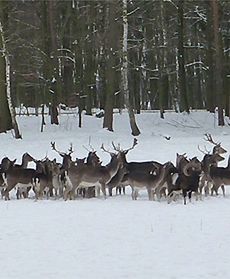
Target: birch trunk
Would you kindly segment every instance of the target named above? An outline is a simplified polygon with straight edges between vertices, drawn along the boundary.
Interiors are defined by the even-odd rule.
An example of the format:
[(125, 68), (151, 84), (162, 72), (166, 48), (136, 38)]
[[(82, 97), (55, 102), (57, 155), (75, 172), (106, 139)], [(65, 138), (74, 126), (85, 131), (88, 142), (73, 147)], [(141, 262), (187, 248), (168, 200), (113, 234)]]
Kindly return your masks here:
[(12, 125), (13, 128), (15, 133), (15, 138), (17, 139), (22, 138), (20, 133), (16, 119), (16, 115), (15, 110), (12, 103), (11, 96), (11, 92), (10, 73), (10, 61), (8, 53), (6, 47), (5, 39), (4, 36), (2, 23), (0, 21), (0, 29), (2, 44), (2, 53), (5, 60), (5, 67), (6, 85), (6, 89), (7, 101), (11, 117)]
[(140, 130), (139, 130), (135, 120), (135, 117), (133, 109), (130, 102), (130, 96), (128, 84), (128, 54), (127, 50), (128, 44), (127, 39), (128, 41), (128, 25), (127, 4), (127, 0), (123, 0), (123, 37), (122, 56), (123, 60), (121, 72), (122, 78), (122, 86), (124, 94), (124, 100), (128, 111), (130, 124), (132, 133), (132, 135), (136, 136), (140, 134)]

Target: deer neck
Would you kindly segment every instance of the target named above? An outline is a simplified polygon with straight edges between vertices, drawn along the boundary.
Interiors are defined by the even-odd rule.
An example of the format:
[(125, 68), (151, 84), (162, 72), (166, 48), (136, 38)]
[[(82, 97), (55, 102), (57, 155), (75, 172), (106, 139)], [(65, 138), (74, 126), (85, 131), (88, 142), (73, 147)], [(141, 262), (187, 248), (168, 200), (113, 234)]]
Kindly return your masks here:
[(108, 162), (110, 163), (106, 165), (106, 168), (110, 175), (110, 177), (113, 177), (117, 172), (120, 166), (119, 160), (118, 160), (117, 156), (113, 156), (115, 157), (112, 157), (110, 162)]
[(159, 184), (163, 182), (164, 182), (165, 179), (168, 174), (168, 168), (167, 167), (163, 167), (159, 174), (159, 178), (158, 179), (159, 183), (158, 181)]

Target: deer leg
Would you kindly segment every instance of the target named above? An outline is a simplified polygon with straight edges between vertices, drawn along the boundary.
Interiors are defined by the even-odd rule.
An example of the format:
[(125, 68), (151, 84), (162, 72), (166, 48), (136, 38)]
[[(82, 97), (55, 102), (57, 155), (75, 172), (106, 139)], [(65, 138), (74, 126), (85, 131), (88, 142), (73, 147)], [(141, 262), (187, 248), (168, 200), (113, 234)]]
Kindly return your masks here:
[(184, 200), (184, 205), (186, 205), (186, 200), (187, 192), (184, 188), (182, 191)]
[[(69, 175), (65, 176), (65, 189), (63, 191), (63, 197), (65, 201), (67, 200), (69, 196), (72, 189), (73, 189), (73, 185), (69, 177), (67, 176)], [(76, 182), (75, 185), (74, 190), (74, 194), (79, 188), (79, 182)]]
[(95, 192), (97, 197), (100, 197), (100, 187), (96, 186), (95, 187)]
[(21, 196), (19, 188), (17, 188), (16, 194), (16, 198), (19, 199), (21, 198)]
[(116, 196), (117, 194), (121, 195), (121, 186), (117, 186), (116, 189)]
[(171, 203), (172, 199), (173, 199), (173, 195), (174, 195), (172, 190), (171, 190), (168, 192), (167, 199), (168, 204)]
[(18, 183), (13, 183), (13, 184), (9, 186), (9, 184), (8, 184), (3, 193), (4, 197), (5, 195), (5, 200), (10, 200), (9, 193), (16, 185)]
[(135, 200), (135, 191), (133, 187), (132, 188), (132, 192), (131, 197), (132, 195), (132, 200)]
[(198, 190), (195, 192), (196, 200), (197, 202), (199, 199), (202, 200), (202, 195)]
[(101, 189), (104, 196), (105, 199), (106, 197), (106, 187), (105, 183), (101, 183)]
[(138, 195), (138, 191), (139, 190), (135, 189), (134, 194), (134, 199), (137, 200)]
[(211, 196), (213, 196), (214, 190), (217, 196), (218, 194), (218, 193), (216, 189), (216, 186), (214, 184), (211, 189)]
[(190, 191), (188, 192), (189, 202), (191, 202), (192, 192), (193, 191)]
[(222, 192), (224, 197), (225, 197), (225, 189), (224, 185), (221, 185)]
[[(112, 196), (112, 187), (108, 187), (109, 195), (110, 196)], [(117, 190), (117, 189), (116, 188), (116, 190)]]
[(199, 190), (199, 191), (202, 195), (202, 191), (205, 186), (206, 178), (205, 174), (204, 177), (203, 175), (200, 181)]
[(70, 189), (71, 188), (67, 187), (64, 189), (63, 196), (64, 200), (66, 201), (68, 199), (68, 195), (70, 191)]
[(125, 194), (125, 186), (122, 186), (123, 192), (124, 196)]
[(152, 189), (148, 187), (147, 186), (148, 197), (151, 202), (152, 200)]
[(204, 188), (206, 198), (209, 194), (209, 190), (210, 191), (212, 185), (211, 181), (207, 181), (207, 182)]

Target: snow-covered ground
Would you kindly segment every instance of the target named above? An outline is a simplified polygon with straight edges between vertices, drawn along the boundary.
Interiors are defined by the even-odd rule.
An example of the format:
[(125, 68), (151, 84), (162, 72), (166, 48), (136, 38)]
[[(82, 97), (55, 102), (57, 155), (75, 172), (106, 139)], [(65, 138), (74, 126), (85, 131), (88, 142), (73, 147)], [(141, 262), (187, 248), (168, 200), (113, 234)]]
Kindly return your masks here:
[[(64, 278), (99, 279), (106, 278), (152, 278), (174, 279), (205, 278), (230, 278), (230, 267), (229, 263), (230, 253), (230, 192), (227, 188), (227, 196), (204, 197), (202, 201), (193, 201), (184, 206), (182, 200), (169, 204), (164, 200), (149, 202), (145, 192), (141, 192), (138, 201), (132, 201), (130, 195), (109, 197), (105, 200), (97, 198), (71, 201), (55, 200), (44, 200), (36, 202), (32, 199), (16, 200), (14, 192), (10, 201), (0, 200), (0, 278), (8, 279), (41, 278), (55, 279)], [(48, 119), (44, 133), (39, 133), (41, 118), (21, 116), (17, 119), (24, 139), (15, 141), (11, 133), (0, 134), (0, 158), (7, 156), (11, 159), (17, 158), (17, 162), (20, 163), (22, 154), (27, 151), (36, 158), (55, 157), (61, 161), (57, 154), (51, 150), (50, 142), (55, 140), (58, 150), (67, 151), (71, 142), (75, 150), (73, 157), (86, 157), (89, 140), (105, 165), (110, 157), (99, 149), (102, 143), (108, 148), (112, 148), (110, 143), (120, 144), (122, 148), (131, 147), (133, 140), (130, 131), (127, 114), (114, 114), (114, 133), (101, 128), (102, 120), (95, 117), (84, 116), (83, 128), (78, 128), (78, 119), (76, 115), (62, 115), (59, 126), (50, 126)], [(215, 141), (221, 141), (226, 150), (230, 150), (230, 128), (227, 122), (225, 127), (217, 127), (216, 116), (206, 112), (196, 111), (189, 115), (170, 112), (165, 114), (165, 119), (161, 120), (158, 113), (144, 113), (137, 116), (137, 122), (142, 133), (138, 138), (138, 145), (128, 153), (128, 161), (156, 160), (163, 163), (170, 160), (175, 163), (176, 153), (187, 153), (189, 157), (197, 156), (200, 160), (203, 155), (198, 150), (197, 146), (211, 150), (212, 145), (204, 141), (204, 133), (211, 133)], [(223, 166), (227, 164), (227, 153)], [(171, 136), (170, 140), (166, 140), (165, 136)]]

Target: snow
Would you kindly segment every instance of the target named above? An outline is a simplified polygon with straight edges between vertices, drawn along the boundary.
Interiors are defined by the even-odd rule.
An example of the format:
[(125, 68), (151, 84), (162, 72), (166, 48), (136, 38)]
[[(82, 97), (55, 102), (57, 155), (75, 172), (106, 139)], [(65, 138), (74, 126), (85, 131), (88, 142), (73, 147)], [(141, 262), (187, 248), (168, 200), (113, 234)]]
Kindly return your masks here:
[[(0, 271), (0, 278), (34, 279), (41, 278), (57, 279), (62, 278), (107, 278), (136, 278), (140, 279), (157, 278), (169, 279), (184, 278), (229, 278), (230, 238), (230, 194), (228, 190), (225, 199), (222, 195), (205, 197), (200, 201), (193, 200), (185, 206), (181, 199), (168, 205), (165, 199), (160, 202), (148, 200), (145, 191), (140, 192), (140, 198), (132, 202), (129, 189), (126, 195), (104, 198), (78, 199), (73, 201), (53, 200), (42, 200), (35, 202), (33, 198), (17, 200), (13, 191), (10, 201), (0, 200)], [(111, 143), (120, 144), (122, 148), (131, 147), (133, 139), (130, 133), (127, 113), (114, 115), (114, 133), (101, 128), (103, 120), (95, 117), (83, 116), (83, 128), (78, 128), (78, 119), (76, 115), (62, 115), (59, 126), (50, 125), (48, 118), (44, 133), (39, 133), (41, 121), (40, 117), (18, 116), (19, 125), (23, 136), (23, 140), (15, 140), (10, 133), (0, 135), (0, 158), (8, 156), (20, 163), (22, 154), (27, 151), (36, 158), (55, 157), (61, 161), (57, 154), (51, 150), (50, 142), (55, 140), (58, 150), (67, 151), (71, 142), (75, 150), (73, 157), (85, 157), (87, 152), (83, 145), (88, 148), (89, 139), (105, 165), (109, 160), (109, 155), (99, 150), (102, 143), (108, 148), (112, 149)], [(230, 150), (230, 126), (218, 127), (215, 114), (195, 110), (190, 115), (167, 112), (163, 121), (156, 112), (137, 115), (137, 122), (142, 133), (138, 138), (138, 145), (128, 155), (128, 160), (133, 161), (156, 160), (160, 162), (171, 161), (175, 163), (176, 153), (187, 153), (189, 157), (197, 156), (200, 160), (203, 155), (198, 150), (197, 146), (211, 150), (212, 145), (204, 141), (204, 133), (211, 133), (215, 141), (221, 141), (224, 148)], [(221, 165), (227, 165), (227, 159)], [(171, 139), (166, 141), (165, 136)]]

